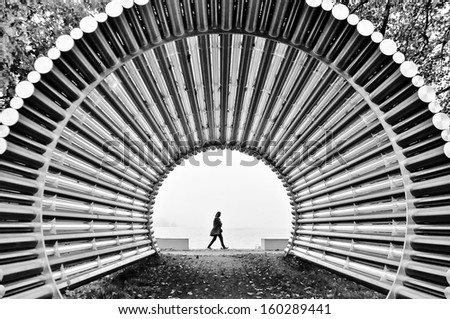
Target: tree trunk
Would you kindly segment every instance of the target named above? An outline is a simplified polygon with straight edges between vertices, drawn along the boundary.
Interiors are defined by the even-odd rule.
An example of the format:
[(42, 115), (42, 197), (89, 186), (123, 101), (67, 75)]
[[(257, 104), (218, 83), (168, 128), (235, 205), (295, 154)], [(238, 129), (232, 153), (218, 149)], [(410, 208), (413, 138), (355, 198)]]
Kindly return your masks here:
[(384, 36), (388, 25), (388, 24), (390, 13), (391, 5), (390, 0), (388, 0), (386, 4), (386, 6), (384, 12), (383, 23), (381, 28), (380, 31)]

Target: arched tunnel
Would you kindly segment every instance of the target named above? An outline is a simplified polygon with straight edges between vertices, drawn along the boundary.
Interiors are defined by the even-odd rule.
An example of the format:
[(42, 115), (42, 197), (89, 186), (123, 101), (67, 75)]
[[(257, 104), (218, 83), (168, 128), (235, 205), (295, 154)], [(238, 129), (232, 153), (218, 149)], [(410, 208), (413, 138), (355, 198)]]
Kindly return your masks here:
[(28, 79), (19, 83), (10, 105), (1, 115), (3, 128), (0, 140), (0, 298), (60, 298), (62, 290), (89, 282), (139, 260), (159, 252), (152, 225), (154, 198), (167, 175), (185, 158), (209, 149), (227, 148), (251, 154), (265, 162), (283, 182), (292, 204), (292, 230), (284, 252), (331, 270), (388, 294), (388, 298), (450, 298), (450, 143), (446, 143), (450, 120), (436, 102), (433, 88), (425, 85), (414, 63), (406, 61), (393, 42), (374, 30), (373, 24), (350, 13), (346, 6), (327, 0), (238, 0), (230, 1), (208, 0), (126, 0), (110, 2), (105, 13), (83, 19), (70, 35), (61, 36), (46, 57), (38, 58)]

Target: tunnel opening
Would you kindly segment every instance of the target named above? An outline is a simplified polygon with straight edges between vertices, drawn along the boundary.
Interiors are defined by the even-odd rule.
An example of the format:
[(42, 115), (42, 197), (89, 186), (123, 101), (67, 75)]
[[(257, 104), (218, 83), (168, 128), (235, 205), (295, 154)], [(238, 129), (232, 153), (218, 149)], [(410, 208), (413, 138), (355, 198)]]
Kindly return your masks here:
[[(174, 169), (157, 192), (152, 210), (154, 234), (159, 247), (167, 249), (181, 247), (192, 249), (205, 249), (211, 238), (209, 234), (213, 225), (213, 219), (216, 212), (221, 210), (225, 243), (230, 249), (270, 249), (284, 250), (288, 243), (292, 228), (292, 220), (290, 200), (281, 181), (271, 169), (254, 157), (241, 152), (218, 148), (190, 156)], [(212, 248), (220, 248), (217, 242)], [(180, 239), (177, 247), (175, 237)], [(187, 245), (185, 238), (189, 241)]]

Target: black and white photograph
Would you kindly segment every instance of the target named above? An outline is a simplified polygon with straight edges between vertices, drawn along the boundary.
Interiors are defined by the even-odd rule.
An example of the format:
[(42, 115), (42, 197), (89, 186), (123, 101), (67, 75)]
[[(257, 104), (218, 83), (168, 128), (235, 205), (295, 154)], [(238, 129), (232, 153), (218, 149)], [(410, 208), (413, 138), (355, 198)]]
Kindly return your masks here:
[(0, 0), (0, 310), (2, 318), (195, 318), (200, 317), (283, 318), (298, 316), (335, 318), (448, 317), (450, 287), (450, 1), (338, 0)]

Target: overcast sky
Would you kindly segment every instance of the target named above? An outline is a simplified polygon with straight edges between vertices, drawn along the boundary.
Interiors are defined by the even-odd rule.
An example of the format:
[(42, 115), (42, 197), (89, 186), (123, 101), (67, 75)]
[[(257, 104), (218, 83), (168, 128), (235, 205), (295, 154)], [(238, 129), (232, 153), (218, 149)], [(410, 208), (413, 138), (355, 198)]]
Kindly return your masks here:
[(154, 207), (154, 218), (155, 226), (177, 226), (210, 228), (215, 214), (218, 210), (222, 212), (221, 220), (226, 228), (282, 228), (291, 229), (291, 210), (287, 193), (281, 182), (268, 166), (250, 156), (236, 151), (224, 150), (218, 150), (198, 154), (174, 169), (169, 175), (159, 190)]

